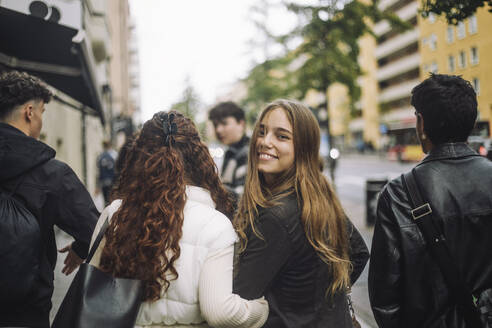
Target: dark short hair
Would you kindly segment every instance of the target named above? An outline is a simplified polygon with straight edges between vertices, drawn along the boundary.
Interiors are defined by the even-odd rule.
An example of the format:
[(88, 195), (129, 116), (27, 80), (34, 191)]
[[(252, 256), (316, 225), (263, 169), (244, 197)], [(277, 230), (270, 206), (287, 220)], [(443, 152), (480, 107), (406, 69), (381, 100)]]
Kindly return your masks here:
[(235, 103), (230, 101), (227, 102), (222, 102), (214, 106), (209, 112), (209, 119), (213, 121), (217, 120), (221, 120), (227, 117), (233, 116), (238, 122), (245, 119), (245, 114), (244, 110)]
[(431, 74), (431, 76), (418, 85), (412, 91), (411, 105), (415, 107), (416, 111), (422, 115), (424, 120), (424, 131), (433, 144), (441, 144), (447, 142), (462, 142), (466, 141), (474, 126), (477, 116), (477, 103), (476, 94), (471, 84), (459, 76), (439, 74)]
[(43, 100), (46, 104), (51, 100), (52, 94), (44, 82), (37, 78), (24, 72), (10, 71), (11, 72), (4, 73), (0, 75), (0, 119), (5, 119), (14, 109), (14, 108), (31, 100)]

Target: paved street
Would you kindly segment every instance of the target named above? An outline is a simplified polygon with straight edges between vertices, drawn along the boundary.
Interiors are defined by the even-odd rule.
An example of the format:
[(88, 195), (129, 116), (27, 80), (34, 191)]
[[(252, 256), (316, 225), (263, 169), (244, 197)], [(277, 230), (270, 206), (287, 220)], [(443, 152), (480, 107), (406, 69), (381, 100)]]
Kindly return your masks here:
[[(343, 206), (348, 216), (361, 233), (369, 248), (371, 244), (373, 229), (366, 226), (365, 219), (365, 184), (367, 179), (382, 178), (387, 178), (391, 179), (410, 169), (414, 164), (392, 162), (382, 159), (375, 155), (344, 155), (339, 161), (335, 177), (337, 192), (341, 200)], [(370, 307), (367, 289), (368, 277), (368, 264), (364, 271), (352, 289), (352, 299), (356, 313), (357, 318), (360, 320), (363, 327), (377, 327)]]
[[(369, 247), (372, 239), (372, 228), (368, 228), (365, 223), (365, 185), (366, 179), (386, 177), (393, 178), (405, 171), (411, 168), (414, 164), (403, 164), (395, 162), (391, 162), (374, 155), (345, 155), (340, 159), (336, 174), (336, 183), (337, 191), (347, 214), (361, 233)], [(367, 291), (367, 277), (368, 265), (364, 271), (352, 290), (352, 297), (357, 316), (360, 320), (363, 327), (377, 327), (370, 309), (369, 301)], [(53, 297), (53, 309), (51, 313), (51, 318), (53, 318), (74, 275), (74, 273), (68, 277), (61, 274), (61, 269), (65, 255), (61, 254), (58, 258), (55, 275), (55, 291)], [(70, 237), (61, 231), (57, 235), (57, 240), (58, 248), (61, 248), (70, 242)]]

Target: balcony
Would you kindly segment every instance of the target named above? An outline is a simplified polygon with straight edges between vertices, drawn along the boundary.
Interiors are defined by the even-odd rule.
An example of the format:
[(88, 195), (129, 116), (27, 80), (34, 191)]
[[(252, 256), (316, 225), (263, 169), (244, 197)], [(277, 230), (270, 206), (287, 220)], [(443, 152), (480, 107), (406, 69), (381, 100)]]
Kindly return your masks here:
[(387, 65), (383, 67), (377, 71), (376, 76), (378, 82), (382, 81), (387, 80), (403, 73), (405, 73), (419, 67), (421, 58), (419, 53), (414, 53), (414, 54), (404, 57)]
[(397, 36), (383, 43), (376, 48), (375, 52), (375, 56), (377, 60), (378, 60), (391, 54), (416, 42), (418, 42), (420, 34), (418, 28), (413, 29)]
[[(418, 6), (419, 6), (418, 2), (412, 2), (395, 13), (398, 17), (404, 21), (408, 21), (412, 18), (416, 16), (418, 12)], [(380, 22), (375, 25), (373, 30), (376, 35), (380, 36), (390, 31), (391, 27), (388, 21), (386, 20)]]
[(381, 10), (383, 10), (389, 7), (399, 1), (400, 0), (381, 0), (379, 3), (378, 8)]
[(403, 98), (410, 96), (412, 90), (416, 85), (420, 83), (420, 79), (413, 79), (408, 81), (389, 87), (379, 94), (379, 99), (378, 99), (380, 103), (385, 103)]

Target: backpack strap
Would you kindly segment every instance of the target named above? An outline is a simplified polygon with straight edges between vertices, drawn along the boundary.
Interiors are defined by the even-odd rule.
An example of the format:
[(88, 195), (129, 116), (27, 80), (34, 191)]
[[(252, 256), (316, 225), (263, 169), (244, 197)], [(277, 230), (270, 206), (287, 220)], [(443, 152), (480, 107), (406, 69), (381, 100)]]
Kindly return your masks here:
[(449, 291), (462, 311), (465, 321), (469, 327), (481, 327), (480, 315), (475, 303), (475, 299), (465, 284), (453, 260), (444, 236), (441, 232), (439, 227), (433, 218), (433, 212), (429, 203), (423, 200), (415, 175), (414, 168), (410, 171), (402, 175), (402, 179), (407, 190), (412, 208), (411, 213), (412, 217), (422, 234), (427, 244), (427, 247), (432, 257), (437, 264), (449, 289)]
[(109, 215), (108, 215), (105, 220), (105, 221), (98, 234), (89, 252), (85, 262), (88, 263), (90, 262), (98, 247), (109, 225)]

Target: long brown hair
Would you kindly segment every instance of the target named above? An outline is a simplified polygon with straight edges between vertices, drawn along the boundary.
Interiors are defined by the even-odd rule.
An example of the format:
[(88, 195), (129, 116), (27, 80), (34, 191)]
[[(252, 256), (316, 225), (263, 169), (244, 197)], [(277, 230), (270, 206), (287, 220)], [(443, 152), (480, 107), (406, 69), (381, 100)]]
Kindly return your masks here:
[[(317, 120), (307, 107), (297, 102), (289, 100), (278, 100), (268, 105), (264, 109), (255, 125), (249, 150), (248, 169), (244, 191), (234, 223), (241, 240), (241, 251), (247, 247), (247, 237), (245, 232), (250, 226), (255, 234), (259, 235), (255, 228), (255, 218), (258, 214), (258, 206), (265, 207), (274, 206), (280, 198), (293, 189), (302, 208), (301, 218), (307, 239), (320, 257), (330, 268), (332, 281), (327, 293), (332, 294), (350, 285), (349, 273), (351, 266), (348, 253), (348, 239), (346, 225), (346, 217), (342, 207), (332, 187), (320, 170), (319, 162), (320, 130)], [(293, 130), (293, 138), (295, 154), (294, 166), (290, 169), (283, 172), (274, 185), (266, 185), (261, 172), (258, 169), (258, 154), (256, 146), (260, 124), (266, 114), (279, 107), (286, 113)]]
[(179, 277), (174, 264), (180, 255), (179, 241), (182, 236), (183, 212), (186, 200), (186, 184), (198, 186), (209, 190), (218, 210), (230, 218), (233, 214), (233, 203), (228, 193), (220, 181), (217, 168), (210, 155), (207, 146), (201, 141), (197, 130), (192, 121), (176, 111), (171, 111), (168, 115), (174, 115), (173, 121), (176, 125), (176, 134), (166, 143), (163, 128), (163, 119), (166, 113), (160, 112), (146, 122), (137, 138), (130, 144), (123, 161), (118, 183), (112, 195), (122, 200), (121, 208), (113, 215), (108, 229), (105, 234), (106, 242), (102, 252), (100, 266), (102, 270), (118, 277), (139, 279), (144, 281), (145, 287), (144, 300), (157, 300), (160, 296), (162, 288), (167, 289), (171, 280)]

